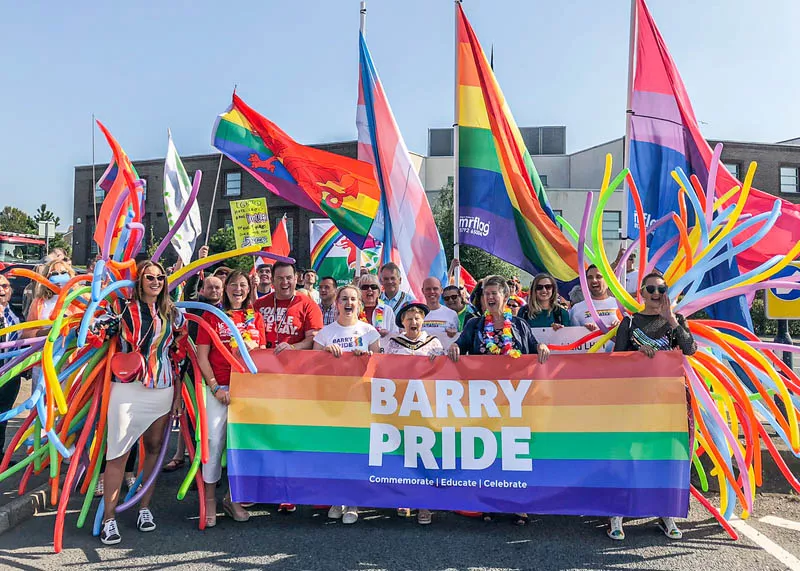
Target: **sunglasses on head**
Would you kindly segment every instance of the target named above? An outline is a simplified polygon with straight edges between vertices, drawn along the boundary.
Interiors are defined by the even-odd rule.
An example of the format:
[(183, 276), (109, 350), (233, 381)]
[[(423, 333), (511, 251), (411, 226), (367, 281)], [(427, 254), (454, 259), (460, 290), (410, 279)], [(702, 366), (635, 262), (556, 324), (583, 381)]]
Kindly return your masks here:
[(376, 284), (365, 284), (360, 286), (361, 291), (366, 291), (371, 290), (375, 291), (379, 290), (379, 286)]
[(144, 274), (144, 278), (148, 281), (152, 282), (154, 281), (158, 281), (159, 283), (164, 282), (165, 278), (164, 274), (156, 275), (148, 274)]
[(648, 286), (643, 286), (642, 290), (643, 289), (647, 291), (647, 293), (653, 294), (657, 291), (662, 294), (666, 293), (667, 289), (668, 289), (666, 285), (657, 285), (659, 286), (651, 285), (646, 285)]
[(534, 287), (536, 291), (540, 291), (545, 290), (550, 291), (554, 288), (552, 284), (538, 284)]

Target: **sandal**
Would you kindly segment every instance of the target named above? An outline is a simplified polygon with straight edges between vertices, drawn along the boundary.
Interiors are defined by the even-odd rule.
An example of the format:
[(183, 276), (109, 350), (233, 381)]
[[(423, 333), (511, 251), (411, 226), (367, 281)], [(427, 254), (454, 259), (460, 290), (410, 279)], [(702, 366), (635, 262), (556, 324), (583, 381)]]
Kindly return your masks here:
[(225, 497), (222, 503), (223, 511), (236, 522), (247, 522), (250, 518), (250, 513), (238, 504), (231, 501), (230, 497)]
[(525, 513), (515, 513), (514, 516), (513, 523), (518, 526), (524, 526), (529, 524), (530, 522), (529, 516)]
[(610, 526), (607, 532), (608, 537), (616, 541), (621, 541), (625, 539), (625, 534), (623, 528), (623, 517), (615, 516), (610, 518)]
[(172, 458), (167, 464), (163, 466), (162, 471), (165, 472), (173, 472), (183, 467), (185, 463), (184, 458)]
[(217, 507), (216, 498), (207, 498), (205, 504), (206, 502), (206, 506), (205, 527), (208, 528), (215, 527), (217, 522), (217, 512), (216, 514)]
[(662, 518), (658, 521), (658, 525), (664, 534), (670, 539), (674, 540), (678, 540), (682, 538), (682, 532), (677, 526), (673, 517), (666, 517)]

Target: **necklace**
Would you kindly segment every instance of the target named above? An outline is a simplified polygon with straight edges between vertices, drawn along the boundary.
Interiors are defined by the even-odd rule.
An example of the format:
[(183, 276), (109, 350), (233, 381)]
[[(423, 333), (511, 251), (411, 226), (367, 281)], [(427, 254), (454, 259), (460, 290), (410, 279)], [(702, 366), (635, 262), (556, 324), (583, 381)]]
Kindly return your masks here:
[[(255, 320), (255, 310), (251, 307), (245, 310), (239, 309), (226, 311), (226, 314), (233, 319), (234, 315), (238, 312), (245, 312), (244, 320), (240, 324), (236, 323), (242, 337), (246, 344), (253, 340), (250, 330), (251, 325), (253, 325)], [(237, 348), (238, 344), (232, 335), (229, 343), (231, 348)]]
[(505, 308), (503, 315), (504, 319), (502, 329), (500, 335), (500, 345), (497, 341), (497, 334), (494, 324), (494, 319), (490, 312), (486, 311), (484, 315), (485, 321), (484, 329), (485, 345), (489, 353), (496, 355), (508, 355), (513, 358), (517, 358), (522, 354), (519, 350), (513, 348), (513, 339), (511, 325), (511, 319), (512, 315), (509, 309)]
[[(383, 328), (384, 318), (384, 305), (379, 301), (374, 309), (373, 314), (374, 325), (376, 329), (380, 330)], [(359, 320), (364, 322), (369, 323), (366, 316), (366, 311), (363, 307), (359, 315)]]

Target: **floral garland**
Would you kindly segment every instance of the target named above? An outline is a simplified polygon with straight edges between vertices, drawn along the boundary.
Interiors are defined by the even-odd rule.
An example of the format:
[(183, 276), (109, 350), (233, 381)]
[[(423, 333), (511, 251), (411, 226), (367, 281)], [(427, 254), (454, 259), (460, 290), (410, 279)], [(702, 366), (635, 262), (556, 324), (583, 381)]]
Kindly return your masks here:
[[(379, 330), (383, 329), (384, 317), (384, 303), (378, 302), (373, 314), (373, 318), (375, 322), (375, 328)], [(362, 306), (361, 312), (359, 314), (359, 320), (366, 323), (369, 323), (366, 316), (366, 312), (364, 307)]]
[(511, 321), (512, 315), (509, 309), (505, 308), (503, 315), (504, 317), (503, 326), (500, 335), (501, 348), (496, 341), (497, 334), (494, 325), (494, 321), (490, 312), (485, 312), (484, 316), (485, 320), (484, 331), (486, 349), (492, 354), (497, 355), (508, 355), (513, 358), (518, 358), (522, 354), (519, 350), (513, 348), (513, 341), (511, 325)]
[[(255, 322), (255, 310), (251, 307), (246, 310), (245, 314), (245, 318), (241, 325), (241, 328), (237, 326), (243, 339), (247, 343), (253, 341), (250, 331), (250, 326)], [(229, 344), (232, 349), (237, 349), (238, 344), (232, 335)], [(240, 310), (234, 310), (226, 312), (231, 317), (234, 311), (242, 311)]]

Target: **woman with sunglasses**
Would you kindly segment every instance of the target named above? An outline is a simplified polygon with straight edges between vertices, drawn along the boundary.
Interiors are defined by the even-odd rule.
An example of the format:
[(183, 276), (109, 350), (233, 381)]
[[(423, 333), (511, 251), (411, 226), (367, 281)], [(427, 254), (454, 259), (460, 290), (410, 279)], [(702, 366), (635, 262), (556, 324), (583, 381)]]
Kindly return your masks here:
[[(644, 304), (643, 310), (630, 316), (626, 316), (620, 324), (616, 335), (614, 351), (638, 351), (652, 358), (659, 351), (667, 351), (680, 348), (684, 355), (693, 355), (697, 350), (697, 346), (683, 315), (673, 313), (667, 286), (661, 274), (656, 271), (645, 276), (641, 286), (642, 300)], [(680, 539), (683, 535), (672, 517), (662, 517), (659, 521), (659, 526), (669, 539)], [(610, 526), (606, 533), (611, 539), (619, 541), (624, 540), (623, 520), (621, 516), (610, 517)], [(690, 440), (694, 432), (694, 423), (691, 414), (691, 409), (687, 407)]]
[[(222, 470), (221, 459), (226, 443), (228, 407), (231, 401), (229, 391), (231, 366), (218, 349), (213, 345), (211, 337), (205, 328), (200, 328), (197, 337), (197, 354), (199, 367), (207, 383), (206, 407), (209, 438), (209, 460), (202, 468), (202, 474), (205, 485), (206, 509), (206, 527), (215, 527), (217, 518), (216, 485), (221, 478)], [(222, 308), (236, 326), (249, 350), (265, 347), (265, 326), (260, 312), (254, 310), (251, 294), (251, 283), (246, 273), (235, 269), (226, 278), (222, 300)], [(226, 346), (235, 356), (239, 351), (227, 325), (212, 312), (204, 312), (203, 318)], [(231, 500), (229, 492), (223, 499), (223, 511), (235, 521), (240, 522), (249, 521), (250, 513), (238, 503)]]
[(532, 282), (529, 302), (521, 311), (519, 317), (526, 320), (531, 328), (552, 327), (555, 331), (570, 324), (569, 312), (557, 303), (558, 295), (555, 278), (546, 273), (541, 273), (536, 276)]
[(511, 312), (512, 316), (518, 317), (520, 312), (526, 305), (524, 300), (518, 295), (511, 295), (508, 300), (507, 306)]
[[(339, 288), (336, 296), (337, 320), (321, 329), (314, 338), (314, 350), (330, 352), (334, 357), (340, 358), (343, 353), (351, 353), (356, 356), (369, 355), (380, 351), (380, 335), (375, 327), (366, 322), (360, 321), (358, 317), (362, 310), (360, 289), (353, 285), (346, 285)], [(358, 519), (358, 506), (332, 505), (328, 512), (328, 519), (342, 519), (343, 524), (355, 524)]]
[(373, 274), (365, 274), (360, 277), (358, 284), (363, 304), (363, 308), (359, 315), (359, 320), (372, 325), (379, 333), (381, 337), (380, 342), (381, 349), (384, 349), (392, 334), (396, 334), (399, 330), (395, 323), (395, 314), (391, 307), (380, 299), (380, 288), (378, 276)]
[[(133, 376), (122, 378), (120, 369), (115, 369), (108, 406), (106, 463), (104, 477), (104, 517), (100, 540), (107, 545), (120, 543), (121, 538), (115, 518), (115, 513), (126, 463), (131, 450), (141, 437), (144, 446), (143, 481), (147, 481), (155, 466), (170, 413), (178, 414), (181, 408), (180, 379), (176, 374), (171, 351), (181, 337), (185, 335), (185, 319), (182, 311), (175, 307), (169, 295), (164, 268), (155, 261), (143, 261), (137, 267), (137, 278), (130, 300), (120, 299), (92, 324), (93, 342), (98, 345), (107, 334), (119, 333), (121, 344), (120, 352), (141, 355), (141, 368)], [(151, 485), (141, 498), (137, 524), (138, 531), (145, 532), (155, 531), (156, 525), (149, 506), (155, 487)]]

